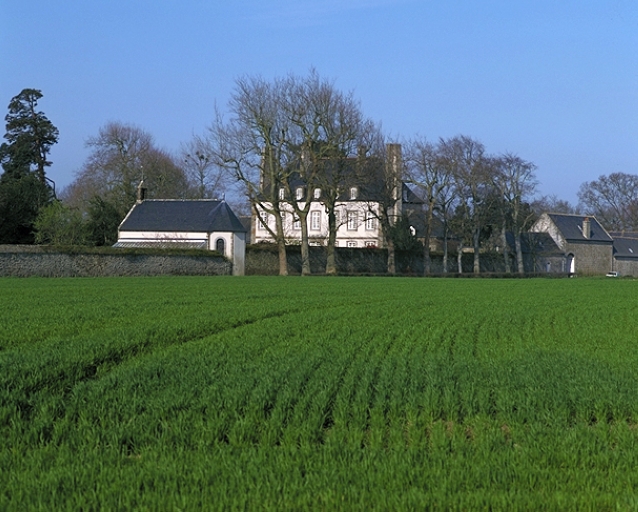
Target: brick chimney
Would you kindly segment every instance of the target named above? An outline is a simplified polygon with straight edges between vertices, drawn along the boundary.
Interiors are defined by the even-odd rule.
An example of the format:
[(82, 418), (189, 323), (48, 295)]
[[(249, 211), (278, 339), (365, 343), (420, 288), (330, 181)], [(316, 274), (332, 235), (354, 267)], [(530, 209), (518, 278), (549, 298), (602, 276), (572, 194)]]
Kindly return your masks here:
[(582, 233), (585, 238), (588, 239), (591, 237), (591, 228), (590, 219), (586, 216), (583, 220), (582, 229)]

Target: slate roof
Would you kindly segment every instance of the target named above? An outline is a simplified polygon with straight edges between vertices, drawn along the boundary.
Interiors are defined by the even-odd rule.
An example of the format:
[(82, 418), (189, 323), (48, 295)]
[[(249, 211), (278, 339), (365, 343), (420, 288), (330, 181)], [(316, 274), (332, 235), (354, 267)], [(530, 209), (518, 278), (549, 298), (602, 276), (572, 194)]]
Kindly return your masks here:
[(622, 259), (638, 259), (638, 238), (620, 237), (614, 237), (613, 243), (614, 251), (614, 257)]
[(612, 232), (610, 231), (609, 233), (611, 237), (615, 239), (617, 238), (638, 239), (638, 232), (620, 231), (616, 231)]
[[(325, 180), (330, 184), (332, 172), (338, 172), (343, 190), (336, 202), (350, 202), (350, 185), (358, 188), (356, 201), (381, 201), (384, 196), (385, 178), (384, 174), (385, 168), (378, 159), (370, 157), (366, 159), (364, 166), (360, 167), (360, 160), (356, 158), (348, 158), (340, 161), (336, 164), (328, 159), (323, 164), (322, 173), (326, 176)], [(295, 171), (291, 173), (288, 179), (288, 186), (294, 198), (296, 189), (300, 187), (305, 187), (306, 183), (299, 172)], [(423, 200), (404, 183), (402, 183), (402, 199), (404, 203), (422, 204)], [(265, 199), (264, 195), (260, 194), (261, 199)], [(333, 170), (334, 165), (339, 171)], [(318, 183), (317, 187), (322, 188)]]
[(186, 232), (246, 232), (246, 229), (225, 201), (215, 200), (146, 200), (135, 204), (127, 216), (120, 225), (120, 231), (163, 231)]
[[(588, 216), (550, 213), (548, 215), (567, 241), (586, 241), (607, 243), (612, 244), (612, 237), (607, 232), (593, 216)], [(589, 238), (584, 237), (582, 231), (583, 220), (586, 218), (590, 219), (590, 227), (591, 233)]]

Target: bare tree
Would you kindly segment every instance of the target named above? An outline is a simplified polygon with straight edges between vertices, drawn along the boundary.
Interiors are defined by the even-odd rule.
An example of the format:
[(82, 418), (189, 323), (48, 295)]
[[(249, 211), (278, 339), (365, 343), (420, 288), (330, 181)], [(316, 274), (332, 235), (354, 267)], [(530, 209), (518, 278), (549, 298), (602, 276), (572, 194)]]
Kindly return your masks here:
[(139, 183), (143, 180), (148, 193), (148, 198), (182, 198), (188, 196), (189, 187), (184, 173), (169, 153), (155, 146), (151, 135), (136, 126), (113, 122), (100, 129), (97, 136), (89, 138), (86, 143), (91, 153), (71, 184), (63, 192), (63, 196), (67, 203), (86, 211), (92, 198), (97, 196), (114, 205), (123, 218), (135, 201)]
[(531, 204), (534, 213), (537, 217), (546, 212), (569, 214), (580, 214), (580, 208), (572, 204), (568, 201), (559, 198), (555, 195), (545, 195), (534, 200)]
[[(506, 153), (495, 160), (497, 171), (494, 177), (498, 188), (502, 196), (504, 208), (504, 217), (503, 231), (509, 223), (513, 232), (515, 245), (517, 268), (519, 274), (524, 274), (524, 269), (521, 242), (521, 235), (529, 218), (530, 209), (525, 209), (526, 200), (532, 196), (538, 183), (534, 173), (535, 165), (522, 159), (518, 156), (511, 153)], [(505, 251), (506, 265), (509, 261), (509, 257)], [(508, 245), (504, 238), (504, 252)], [(506, 266), (506, 271), (510, 270)]]
[(280, 275), (288, 275), (287, 265), (286, 242), (282, 214), (285, 215), (284, 200), (279, 191), (285, 189), (292, 169), (293, 155), (289, 153), (291, 124), (284, 116), (284, 102), (287, 84), (281, 79), (269, 82), (260, 77), (244, 77), (237, 79), (228, 107), (231, 117), (227, 120), (218, 112), (209, 130), (207, 140), (216, 165), (230, 173), (234, 180), (240, 184), (249, 200), (257, 222), (256, 229), (264, 229), (272, 236), (278, 246)]
[[(470, 224), (459, 225), (460, 231), (467, 231), (470, 235), (474, 254), (473, 273), (480, 273), (480, 244), (482, 225), (482, 206), (491, 186), (490, 174), (492, 170), (488, 163), (483, 144), (467, 136), (457, 136), (449, 139), (441, 139), (440, 144), (441, 156), (454, 176), (455, 186), (460, 203), (458, 213)], [(462, 252), (462, 242), (458, 252)], [(459, 272), (461, 271), (460, 260), (459, 256)]]
[(194, 190), (193, 197), (198, 199), (215, 198), (219, 198), (225, 195), (227, 184), (227, 174), (223, 172), (223, 168), (215, 165), (214, 157), (211, 153), (211, 148), (207, 141), (201, 136), (195, 135), (191, 140), (186, 143), (182, 144), (180, 154), (182, 164), (188, 180)]
[[(365, 176), (360, 148), (365, 147), (365, 143), (370, 141), (377, 128), (372, 122), (364, 118), (360, 106), (351, 93), (343, 93), (337, 90), (332, 83), (321, 78), (312, 70), (302, 87), (295, 96), (293, 120), (302, 137), (303, 156), (305, 160), (303, 178), (306, 184), (305, 204), (307, 209), (315, 190), (320, 191), (320, 199), (328, 219), (328, 237), (326, 247), (326, 274), (331, 275), (336, 273), (335, 249), (337, 230), (342, 219), (337, 219), (337, 206), (345, 193), (353, 186), (359, 186)], [(300, 218), (304, 216), (304, 212), (297, 206), (296, 211)]]
[(427, 276), (431, 271), (430, 242), (435, 212), (438, 211), (441, 215), (444, 228), (443, 239), (444, 254), (443, 271), (447, 273), (447, 219), (449, 208), (453, 200), (453, 179), (450, 162), (443, 158), (440, 148), (423, 138), (417, 138), (408, 142), (406, 162), (408, 167), (409, 181), (417, 187), (423, 197), (425, 210), (424, 229), (424, 272)]
[(400, 231), (408, 228), (408, 220), (401, 222), (404, 218), (403, 205), (403, 180), (405, 169), (401, 145), (396, 143), (384, 143), (382, 134), (378, 128), (369, 132), (368, 145), (369, 151), (364, 145), (360, 149), (357, 168), (358, 185), (366, 204), (363, 212), (367, 218), (376, 219), (379, 224), (387, 254), (387, 274), (396, 274), (396, 255), (397, 241), (405, 239), (409, 234)]
[(593, 214), (607, 229), (617, 231), (633, 231), (638, 230), (638, 175), (617, 172), (607, 175), (602, 175), (596, 180), (582, 184), (578, 193), (580, 202), (589, 214)]
[(292, 79), (289, 89), (291, 93), (287, 106), (287, 112), (300, 139), (297, 144), (299, 155), (298, 161), (299, 177), (304, 186), (300, 195), (295, 192), (292, 204), (295, 214), (300, 219), (302, 234), (302, 274), (309, 273), (307, 218), (313, 200), (320, 200), (328, 217), (328, 230), (326, 274), (336, 274), (335, 256), (334, 251), (338, 225), (335, 212), (336, 204), (345, 187), (355, 179), (349, 157), (353, 154), (367, 126), (364, 120), (358, 103), (354, 99), (351, 93), (345, 94), (337, 90), (331, 82), (321, 77), (312, 69), (306, 79)]
[[(231, 117), (227, 122), (219, 113), (209, 133), (209, 140), (217, 164), (230, 171), (234, 179), (242, 184), (258, 218), (263, 213), (274, 218), (274, 226), (261, 223), (279, 245), (280, 274), (286, 274), (286, 233), (283, 219), (292, 214), (300, 223), (302, 238), (302, 274), (310, 274), (307, 216), (312, 202), (318, 199), (327, 212), (329, 228), (327, 273), (335, 273), (334, 248), (336, 230), (335, 205), (342, 192), (348, 167), (347, 163), (365, 124), (358, 104), (350, 95), (337, 91), (332, 84), (312, 70), (307, 77), (290, 76), (269, 81), (256, 77), (238, 79), (229, 106)], [(320, 197), (315, 197), (315, 190), (320, 190)]]

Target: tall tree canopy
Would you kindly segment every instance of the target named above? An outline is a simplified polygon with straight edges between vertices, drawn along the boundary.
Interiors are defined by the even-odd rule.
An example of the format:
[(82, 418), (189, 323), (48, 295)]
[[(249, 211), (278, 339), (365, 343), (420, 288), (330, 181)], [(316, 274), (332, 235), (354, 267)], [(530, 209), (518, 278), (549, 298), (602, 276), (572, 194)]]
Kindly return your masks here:
[[(136, 126), (113, 122), (100, 129), (97, 136), (89, 138), (86, 144), (91, 150), (89, 157), (75, 179), (63, 192), (62, 196), (67, 203), (78, 208), (90, 217), (95, 226), (100, 226), (99, 233), (89, 233), (89, 239), (110, 241), (115, 237), (118, 225), (135, 202), (138, 186), (143, 179), (148, 198), (177, 199), (191, 197), (191, 188), (183, 171), (171, 155), (155, 146), (151, 135)], [(95, 218), (96, 213), (103, 212), (105, 217)]]
[[(328, 215), (329, 227), (327, 273), (334, 273), (334, 234), (337, 227), (334, 210), (335, 201), (344, 190), (344, 172), (349, 158), (356, 155), (356, 149), (372, 125), (362, 115), (359, 105), (350, 94), (342, 93), (312, 70), (306, 77), (290, 76), (269, 81), (259, 77), (244, 77), (237, 80), (228, 108), (230, 115), (226, 120), (219, 113), (209, 132), (209, 141), (217, 164), (225, 168), (244, 189), (255, 211), (275, 220), (271, 225), (264, 226), (278, 243), (281, 274), (287, 274), (285, 238), (283, 217), (293, 213), (300, 222), (302, 231), (302, 273), (309, 273), (308, 238), (306, 231), (306, 217), (314, 189), (320, 189), (324, 206)], [(303, 193), (298, 197), (291, 189), (291, 181), (299, 178), (304, 182)]]
[(52, 201), (55, 196), (53, 183), (46, 175), (45, 168), (51, 165), (47, 158), (51, 148), (58, 140), (58, 130), (44, 114), (37, 110), (37, 104), (42, 95), (40, 91), (35, 89), (25, 89), (9, 102), (9, 113), (5, 116), (6, 125), (5, 142), (0, 145), (0, 163), (4, 171), (0, 179), (0, 217), (2, 221), (0, 228), (0, 243), (24, 244), (34, 242), (33, 225), (40, 209)]
[(598, 180), (582, 183), (578, 195), (581, 204), (588, 214), (593, 214), (608, 230), (617, 231), (638, 231), (638, 175), (617, 172), (609, 175), (601, 175)]

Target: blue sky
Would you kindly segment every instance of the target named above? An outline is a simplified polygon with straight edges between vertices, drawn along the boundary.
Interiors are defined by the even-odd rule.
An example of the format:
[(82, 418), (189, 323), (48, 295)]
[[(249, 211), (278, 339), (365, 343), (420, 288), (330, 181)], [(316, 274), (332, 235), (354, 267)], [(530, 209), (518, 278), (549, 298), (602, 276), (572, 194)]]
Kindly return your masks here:
[(388, 136), (398, 139), (421, 135), (431, 140), (463, 134), (482, 141), (490, 153), (512, 152), (536, 164), (540, 192), (576, 202), (579, 184), (613, 172), (638, 173), (638, 2), (631, 0), (307, 0), (296, 1), (112, 0), (0, 0), (0, 111), (4, 117), (9, 100), (27, 86), (44, 92), (40, 107), (60, 131), (60, 142), (52, 149), (49, 175), (61, 188), (71, 182), (88, 155), (84, 142), (110, 120), (134, 124), (151, 133), (159, 147), (175, 152), (195, 134), (201, 134), (212, 120), (215, 104), (224, 110), (237, 76), (258, 75), (268, 78), (290, 74), (304, 75), (313, 67), (342, 91), (352, 91), (367, 116), (381, 123)]

